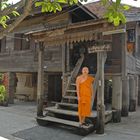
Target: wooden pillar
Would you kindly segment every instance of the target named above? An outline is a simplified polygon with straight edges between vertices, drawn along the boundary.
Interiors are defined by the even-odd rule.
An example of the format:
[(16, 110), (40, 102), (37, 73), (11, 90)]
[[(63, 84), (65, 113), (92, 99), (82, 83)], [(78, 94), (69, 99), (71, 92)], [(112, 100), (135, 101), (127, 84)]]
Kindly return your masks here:
[(140, 77), (138, 75), (138, 106), (140, 106)]
[(104, 69), (105, 57), (105, 53), (103, 52), (98, 52), (97, 55), (97, 64), (98, 78), (97, 93), (97, 129), (96, 133), (98, 134), (102, 134), (104, 133), (105, 117), (105, 112), (104, 97)]
[(72, 44), (67, 43), (66, 46), (66, 71), (69, 72), (70, 72), (70, 45)]
[(39, 43), (39, 47), (38, 52), (39, 50), (38, 55), (38, 74), (37, 89), (37, 116), (43, 116), (43, 102), (44, 88), (44, 72), (43, 68), (44, 64), (43, 65), (44, 61), (44, 48), (43, 43)]
[(14, 104), (14, 100), (15, 88), (16, 88), (15, 85), (15, 75), (16, 77), (15, 73), (9, 72), (7, 73), (8, 81), (8, 87), (6, 88), (8, 97), (8, 103), (13, 104)]
[(122, 116), (126, 116), (124, 117), (128, 116), (129, 112), (129, 78), (127, 72), (127, 33), (123, 33), (121, 36), (122, 48), (122, 114), (121, 112)]
[(123, 80), (122, 78), (122, 114), (121, 112), (122, 116), (127, 117), (129, 113), (129, 78), (127, 75), (126, 78), (125, 76)]
[(138, 96), (139, 84), (139, 76), (137, 75), (135, 76), (136, 86), (136, 109), (137, 111), (138, 101)]
[(62, 97), (65, 93), (66, 87), (66, 46), (64, 43), (62, 47), (61, 45), (62, 49)]
[(130, 100), (129, 107), (129, 111), (131, 112), (136, 111), (136, 80), (134, 76), (130, 76), (129, 79), (129, 89), (130, 95), (130, 99), (129, 102)]
[(112, 79), (112, 83), (113, 81), (112, 85), (113, 89), (112, 90), (112, 109), (116, 111), (113, 111), (113, 122), (115, 122), (116, 123), (121, 121), (121, 116), (122, 102), (122, 81), (121, 76), (114, 76)]

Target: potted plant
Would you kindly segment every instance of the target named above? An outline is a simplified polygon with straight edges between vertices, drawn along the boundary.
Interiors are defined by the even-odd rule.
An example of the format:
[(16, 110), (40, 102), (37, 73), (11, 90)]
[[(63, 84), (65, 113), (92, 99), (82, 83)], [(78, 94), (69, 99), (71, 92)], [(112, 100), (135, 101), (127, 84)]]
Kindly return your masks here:
[(5, 87), (2, 83), (2, 79), (0, 79), (0, 105), (4, 106), (8, 106), (7, 96)]

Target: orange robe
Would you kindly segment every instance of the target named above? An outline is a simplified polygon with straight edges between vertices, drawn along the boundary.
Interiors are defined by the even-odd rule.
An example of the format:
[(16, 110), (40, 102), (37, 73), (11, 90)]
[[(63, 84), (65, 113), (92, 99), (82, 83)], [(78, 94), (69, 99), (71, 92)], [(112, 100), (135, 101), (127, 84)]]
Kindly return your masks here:
[(92, 92), (93, 91), (92, 88), (92, 83), (94, 80), (95, 79), (91, 76), (87, 76), (89, 77), (83, 82), (79, 84), (79, 91), (80, 101), (78, 103), (78, 112), (80, 116), (84, 116), (86, 117), (90, 116), (91, 112), (91, 106)]

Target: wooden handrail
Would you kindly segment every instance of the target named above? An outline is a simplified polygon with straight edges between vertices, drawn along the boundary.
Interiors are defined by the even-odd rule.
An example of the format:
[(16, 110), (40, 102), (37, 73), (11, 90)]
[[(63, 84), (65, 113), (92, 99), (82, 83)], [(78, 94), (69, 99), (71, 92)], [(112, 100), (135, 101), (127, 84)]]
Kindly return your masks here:
[(98, 77), (98, 73), (96, 73), (95, 78), (93, 85), (93, 92), (94, 92), (92, 96), (91, 103), (91, 111), (93, 107), (93, 106), (96, 93), (97, 89)]
[[(76, 64), (76, 65), (71, 73), (69, 78), (68, 79), (68, 80), (66, 88), (66, 92), (67, 91), (69, 87), (72, 80), (77, 76), (79, 71), (84, 59), (84, 54), (81, 54), (81, 56), (78, 60)], [(65, 92), (64, 96), (66, 94)]]

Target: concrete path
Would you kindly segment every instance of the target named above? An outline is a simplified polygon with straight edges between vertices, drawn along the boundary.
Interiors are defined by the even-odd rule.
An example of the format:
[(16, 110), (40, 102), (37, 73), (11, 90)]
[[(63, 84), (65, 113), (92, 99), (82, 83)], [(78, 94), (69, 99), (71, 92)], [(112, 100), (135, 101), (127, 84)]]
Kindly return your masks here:
[(35, 119), (36, 107), (35, 103), (29, 103), (25, 104), (24, 102), (18, 102), (13, 105), (9, 105), (9, 107), (0, 107), (0, 136), (7, 138), (10, 138), (12, 140), (17, 140), (17, 138), (13, 138), (13, 136), (11, 134), (15, 133), (19, 131), (33, 127), (37, 125)]

